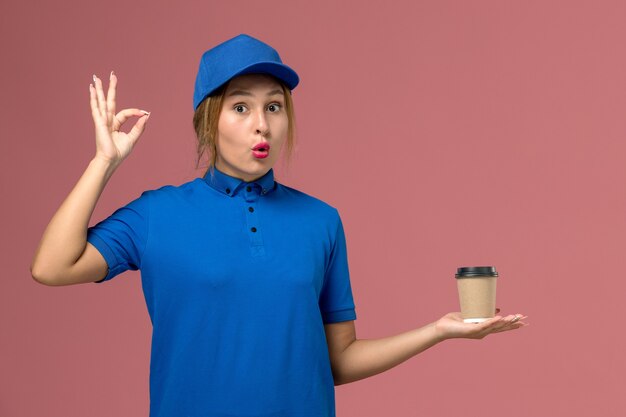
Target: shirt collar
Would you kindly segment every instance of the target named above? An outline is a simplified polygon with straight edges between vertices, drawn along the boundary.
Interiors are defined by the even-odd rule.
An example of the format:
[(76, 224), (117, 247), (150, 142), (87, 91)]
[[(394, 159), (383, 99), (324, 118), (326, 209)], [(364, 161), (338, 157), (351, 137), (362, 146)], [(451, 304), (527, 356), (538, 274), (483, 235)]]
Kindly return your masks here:
[(214, 166), (207, 171), (203, 178), (209, 186), (223, 193), (232, 197), (243, 187), (256, 184), (259, 187), (253, 187), (259, 194), (264, 195), (274, 190), (275, 186), (273, 167), (266, 174), (254, 181), (248, 182), (231, 176), (219, 170)]

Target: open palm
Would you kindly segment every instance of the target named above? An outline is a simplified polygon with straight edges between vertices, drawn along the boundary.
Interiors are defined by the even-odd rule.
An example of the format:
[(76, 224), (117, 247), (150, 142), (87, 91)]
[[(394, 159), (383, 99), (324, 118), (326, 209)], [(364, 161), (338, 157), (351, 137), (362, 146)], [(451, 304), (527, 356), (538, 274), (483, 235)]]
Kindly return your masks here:
[[(438, 320), (435, 326), (438, 333), (443, 339), (460, 338), (481, 339), (492, 333), (507, 331), (516, 329), (529, 325), (522, 321), (527, 317), (520, 314), (510, 315), (504, 317), (499, 315), (489, 319), (481, 323), (465, 323), (460, 312), (453, 312), (447, 314)], [(501, 309), (496, 309), (497, 315)]]

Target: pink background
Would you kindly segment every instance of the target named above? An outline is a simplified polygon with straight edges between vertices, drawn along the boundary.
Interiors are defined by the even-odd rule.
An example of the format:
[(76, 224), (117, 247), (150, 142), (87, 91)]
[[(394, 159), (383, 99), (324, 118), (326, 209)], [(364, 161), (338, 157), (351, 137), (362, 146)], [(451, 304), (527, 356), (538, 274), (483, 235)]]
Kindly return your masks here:
[(112, 68), (118, 75), (118, 108), (139, 107), (153, 112), (145, 134), (106, 187), (89, 224), (94, 224), (147, 189), (186, 182), (202, 174), (193, 168), (192, 92), (201, 52), (244, 31), (271, 44), (302, 78), (294, 93), (300, 142), (291, 169), (275, 166), (279, 181), (329, 202), (340, 210), (347, 235), (358, 339), (384, 337), (425, 325), (458, 308), (454, 277), (457, 266), (489, 264), (499, 269), (498, 304), (505, 313), (527, 313), (530, 327), (480, 340), (449, 340), (379, 375), (336, 388), (338, 416), (622, 416), (625, 408), (626, 368), (624, 327), (620, 315), (626, 290), (625, 269), (626, 80), (626, 7), (623, 1), (472, 1), (308, 2), (117, 1), (20, 2), (5, 0), (0, 4), (2, 167), (2, 276), (0, 294), (0, 416), (148, 416), (148, 371), (151, 328), (137, 272), (127, 272), (108, 283), (49, 288), (32, 280), (28, 267), (47, 224), (85, 169), (96, 149), (87, 91), (93, 72), (106, 80)]

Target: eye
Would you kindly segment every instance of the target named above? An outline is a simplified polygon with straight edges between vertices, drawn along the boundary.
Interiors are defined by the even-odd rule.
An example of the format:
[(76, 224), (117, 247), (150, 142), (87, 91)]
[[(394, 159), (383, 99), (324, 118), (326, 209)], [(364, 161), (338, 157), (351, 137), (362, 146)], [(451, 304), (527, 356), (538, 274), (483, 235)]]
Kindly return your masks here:
[(235, 112), (240, 113), (242, 113), (244, 110), (239, 111), (239, 109), (245, 109), (246, 107), (244, 105), (240, 104), (236, 105), (234, 107)]
[(279, 111), (282, 106), (278, 103), (273, 103), (269, 105), (268, 108), (271, 111), (269, 112), (274, 112), (274, 113)]

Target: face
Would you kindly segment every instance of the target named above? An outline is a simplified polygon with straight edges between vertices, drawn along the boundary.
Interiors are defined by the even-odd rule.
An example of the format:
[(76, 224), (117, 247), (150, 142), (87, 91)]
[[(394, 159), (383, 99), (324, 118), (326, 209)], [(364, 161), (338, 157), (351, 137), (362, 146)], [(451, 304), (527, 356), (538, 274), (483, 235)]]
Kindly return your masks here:
[[(219, 119), (216, 145), (217, 149), (216, 168), (229, 175), (250, 182), (259, 178), (264, 175), (273, 167), (279, 156), (283, 145), (287, 138), (288, 122), (283, 91), (280, 85), (273, 77), (263, 74), (246, 74), (232, 79), (226, 89)], [(254, 146), (265, 141), (270, 147), (265, 158), (260, 158), (254, 155), (264, 155), (253, 151)]]

